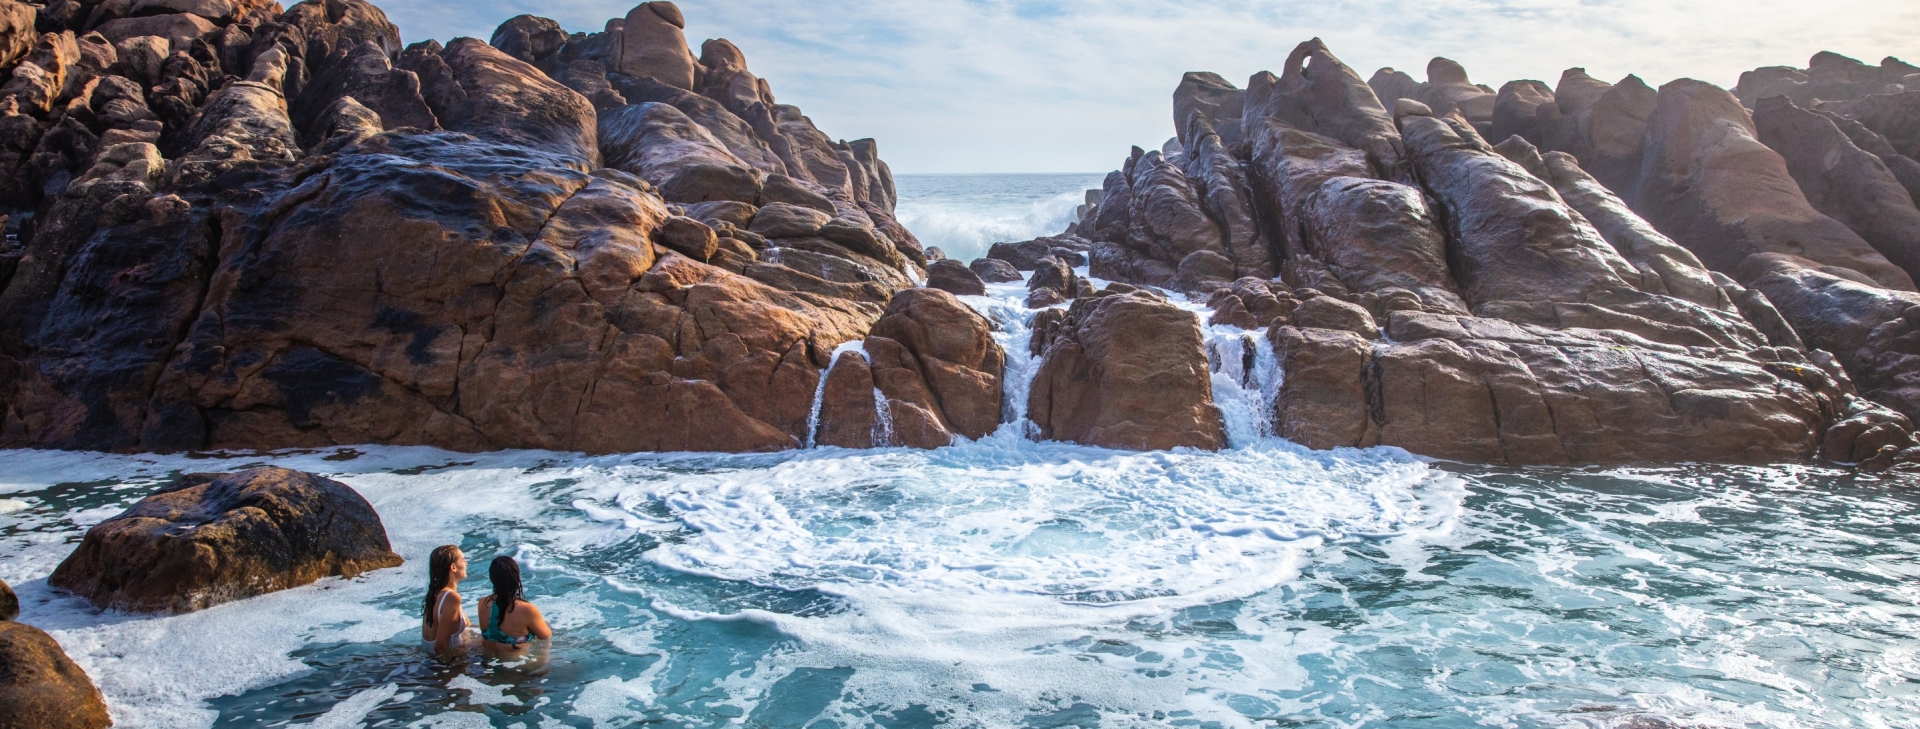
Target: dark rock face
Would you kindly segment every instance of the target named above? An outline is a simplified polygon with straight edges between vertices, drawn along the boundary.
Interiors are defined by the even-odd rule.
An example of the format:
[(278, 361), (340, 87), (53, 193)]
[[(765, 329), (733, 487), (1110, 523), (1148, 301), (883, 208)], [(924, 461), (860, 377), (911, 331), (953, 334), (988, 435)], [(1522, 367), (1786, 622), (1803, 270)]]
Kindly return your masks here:
[(1741, 280), (1750, 288), (1763, 294), (1810, 347), (1832, 353), (1859, 388), (1862, 396), (1893, 409), (1910, 419), (1920, 417), (1920, 366), (1919, 327), (1907, 316), (1910, 311), (1920, 320), (1920, 296), (1912, 292), (1888, 290), (1840, 276), (1813, 261), (1782, 255), (1752, 257), (1741, 269)]
[(50, 575), (48, 584), (84, 597), (103, 608), (142, 612), (183, 612), (307, 584), (328, 576), (351, 577), (366, 571), (401, 565), (402, 559), (392, 552), (379, 517), (365, 500), (344, 484), (310, 474), (276, 468), (262, 468), (230, 474), (190, 474), (162, 488), (127, 511), (90, 529), (79, 547)]
[(1784, 97), (1770, 97), (1758, 102), (1752, 115), (1761, 141), (1781, 155), (1803, 194), (1814, 208), (1849, 227), (1876, 250), (1915, 279), (1920, 281), (1920, 211), (1907, 189), (1879, 157), (1858, 147), (1830, 118), (1798, 107)]
[(1781, 157), (1761, 143), (1747, 111), (1726, 91), (1697, 81), (1681, 80), (1662, 88), (1659, 103), (1649, 121), (1647, 162), (1635, 208), (1661, 230), (1695, 252), (1712, 269), (1732, 272), (1749, 254), (1786, 253), (1849, 269), (1885, 287), (1912, 291), (1914, 280), (1845, 226), (1811, 207)]
[(112, 725), (103, 697), (86, 674), (65, 653), (53, 638), (37, 628), (20, 623), (0, 621), (0, 708), (0, 729), (101, 729)]
[(0, 622), (11, 621), (18, 617), (20, 610), (20, 604), (17, 596), (10, 587), (4, 581), (0, 581)]
[(1190, 447), (1216, 451), (1226, 445), (1223, 417), (1213, 402), (1200, 330), (1193, 316), (1169, 303), (1140, 292), (1083, 299), (1073, 305), (1049, 341), (1036, 340), (1035, 346), (1043, 348), (1044, 358), (1029, 397), (1029, 416), (1039, 429), (1038, 437), (1106, 447), (1141, 450)]
[(102, 17), (106, 40), (95, 45), (88, 20), (38, 20), (73, 26), (24, 40), (13, 66), (60, 67), (65, 80), (18, 89), (29, 104), (0, 119), (0, 208), (22, 243), (0, 255), (0, 444), (103, 449), (269, 448), (369, 442), (426, 444), (469, 450), (524, 446), (592, 451), (782, 449), (802, 444), (816, 385), (835, 345), (867, 336), (896, 291), (912, 287), (926, 256), (893, 215), (893, 178), (870, 140), (833, 142), (746, 70), (744, 55), (723, 40), (707, 44), (698, 60), (685, 45), (680, 12), (669, 3), (647, 3), (605, 32), (567, 35), (553, 21), (522, 15), (497, 30), (498, 47), (470, 39), (400, 48), (399, 33), (378, 8), (359, 0), (313, 0), (285, 10), (252, 2), (209, 17), (147, 7), (131, 18)]

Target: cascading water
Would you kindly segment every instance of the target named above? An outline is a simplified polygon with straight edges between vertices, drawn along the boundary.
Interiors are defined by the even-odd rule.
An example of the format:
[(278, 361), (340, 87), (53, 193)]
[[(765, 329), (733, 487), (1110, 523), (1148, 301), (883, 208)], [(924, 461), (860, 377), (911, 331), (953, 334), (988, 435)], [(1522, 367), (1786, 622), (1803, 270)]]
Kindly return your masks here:
[(1273, 436), (1276, 399), (1282, 376), (1270, 342), (1260, 332), (1250, 332), (1232, 327), (1208, 327), (1204, 331), (1211, 375), (1213, 397), (1225, 420), (1229, 444), (1234, 447), (1245, 447), (1261, 439)]
[[(805, 447), (809, 449), (816, 447), (816, 442), (825, 392), (830, 374), (843, 353), (855, 353), (870, 363), (871, 359), (864, 348), (864, 339), (855, 339), (838, 345), (829, 356), (829, 365), (820, 374), (809, 413), (807, 436)], [(879, 403), (884, 403), (884, 399), (876, 390), (876, 397)]]

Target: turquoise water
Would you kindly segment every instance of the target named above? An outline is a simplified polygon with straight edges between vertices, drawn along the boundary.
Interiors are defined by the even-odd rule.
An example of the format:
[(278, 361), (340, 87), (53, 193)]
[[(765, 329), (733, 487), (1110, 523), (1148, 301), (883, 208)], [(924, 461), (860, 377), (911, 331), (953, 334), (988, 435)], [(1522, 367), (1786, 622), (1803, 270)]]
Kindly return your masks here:
[[(1008, 356), (1008, 423), (991, 437), (931, 452), (816, 450), (771, 455), (640, 455), (593, 458), (545, 451), (461, 454), (422, 448), (359, 447), (282, 453), (179, 456), (0, 451), (0, 576), (22, 594), (25, 621), (49, 630), (102, 687), (120, 727), (977, 727), (1920, 727), (1920, 485), (1910, 476), (1869, 477), (1798, 464), (1767, 468), (1501, 469), (1429, 462), (1392, 449), (1313, 452), (1265, 435), (1272, 388), (1284, 376), (1260, 341), (1228, 327), (1208, 328), (1215, 396), (1228, 417), (1229, 451), (1134, 454), (1029, 440), (1021, 406), (1033, 368), (1019, 283), (966, 300), (995, 321)], [(85, 531), (181, 472), (235, 470), (269, 463), (323, 473), (348, 483), (374, 503), (406, 565), (168, 618), (104, 612), (49, 590), (44, 580)], [(535, 666), (424, 656), (416, 641), (428, 550), (459, 543), (474, 563), (514, 554), (559, 637)], [(469, 608), (488, 586), (479, 575), (462, 584)], [(974, 197), (1014, 197), (1025, 176)], [(1029, 205), (1068, 193), (1031, 191)]]

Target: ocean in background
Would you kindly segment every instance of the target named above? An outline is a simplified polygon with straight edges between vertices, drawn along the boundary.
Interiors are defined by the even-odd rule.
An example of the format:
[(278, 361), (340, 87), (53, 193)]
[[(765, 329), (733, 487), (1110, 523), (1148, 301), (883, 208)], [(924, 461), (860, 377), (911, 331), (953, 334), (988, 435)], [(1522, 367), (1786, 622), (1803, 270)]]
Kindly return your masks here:
[[(1233, 727), (1920, 729), (1920, 485), (1912, 476), (1865, 476), (1801, 463), (1773, 467), (1501, 468), (1434, 462), (1394, 449), (1311, 451), (1272, 435), (1268, 414), (1283, 373), (1265, 339), (1230, 327), (1205, 327), (1215, 396), (1228, 420), (1228, 450), (1131, 453), (1032, 440), (1024, 405), (1035, 367), (1023, 285), (1011, 282), (965, 301), (991, 320), (1008, 355), (1005, 422), (996, 434), (933, 451), (815, 449), (766, 455), (644, 454), (597, 457), (529, 450), (468, 455), (426, 448), (360, 447), (261, 453), (134, 455), (40, 451), (0, 451), (0, 576), (21, 594), (24, 621), (47, 629), (103, 689), (119, 727), (380, 727), (398, 729), (717, 727), (824, 729)], [(85, 533), (180, 473), (237, 470), (269, 463), (329, 475), (353, 486), (377, 508), (406, 565), (169, 617), (104, 612), (48, 588), (45, 578)], [(417, 641), (428, 550), (458, 543), (476, 565), (504, 553), (523, 561), (528, 591), (559, 633), (540, 663), (426, 657)], [(1047, 215), (1096, 176), (914, 176), (901, 180), (902, 210), (959, 223), (915, 229), (960, 258), (992, 241), (1059, 231)], [(479, 573), (462, 584), (469, 611), (488, 583)]]
[(897, 211), (900, 221), (926, 246), (938, 246), (951, 258), (964, 262), (985, 256), (992, 243), (1028, 240), (1062, 233), (1073, 220), (1074, 209), (1085, 202), (1085, 190), (1101, 188), (1106, 172), (1078, 174), (999, 174), (895, 175), (898, 198)]

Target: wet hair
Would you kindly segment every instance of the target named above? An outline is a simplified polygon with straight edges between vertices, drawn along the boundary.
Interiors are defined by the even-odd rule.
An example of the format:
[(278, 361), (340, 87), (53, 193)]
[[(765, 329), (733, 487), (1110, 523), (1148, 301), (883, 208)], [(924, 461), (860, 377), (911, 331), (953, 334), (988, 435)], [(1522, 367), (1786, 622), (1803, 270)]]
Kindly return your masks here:
[(426, 624), (431, 627), (436, 621), (435, 608), (436, 599), (442, 590), (450, 588), (452, 583), (451, 568), (460, 555), (460, 551), (457, 545), (442, 545), (431, 551), (429, 563), (429, 588), (423, 604), (423, 613)]
[(494, 588), (493, 599), (503, 616), (511, 612), (517, 602), (525, 600), (520, 570), (516, 561), (510, 557), (502, 555), (492, 560), (489, 569), (489, 576)]

